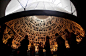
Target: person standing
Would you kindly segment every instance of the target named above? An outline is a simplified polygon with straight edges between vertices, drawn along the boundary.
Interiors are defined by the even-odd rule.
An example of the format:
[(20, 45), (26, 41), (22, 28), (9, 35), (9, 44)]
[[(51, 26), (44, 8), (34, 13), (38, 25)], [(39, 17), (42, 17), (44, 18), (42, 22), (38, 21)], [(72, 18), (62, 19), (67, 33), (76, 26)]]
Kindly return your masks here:
[(31, 43), (30, 54), (30, 56), (35, 56), (35, 47), (33, 43)]
[(27, 56), (28, 45), (29, 45), (28, 35), (26, 35), (24, 40), (22, 40), (21, 45), (18, 49), (19, 55), (22, 56)]
[(57, 52), (57, 56), (65, 56), (66, 52), (65, 54), (66, 51), (65, 40), (63, 39), (62, 38), (59, 34), (55, 34), (57, 43), (58, 45), (58, 47), (57, 50), (58, 48)]
[(11, 39), (8, 39), (8, 41), (6, 45), (7, 45), (6, 52), (8, 56), (10, 56), (12, 51), (12, 48), (11, 47), (13, 38), (9, 38)]
[(49, 40), (49, 36), (47, 36), (46, 39), (45, 47), (44, 47), (46, 50), (46, 56), (51, 56), (50, 45)]
[[(66, 31), (68, 35), (66, 37), (67, 41), (68, 39), (68, 43), (70, 46), (71, 51), (70, 49), (71, 53), (70, 51), (71, 55), (71, 56), (77, 54), (75, 52), (78, 52), (77, 51), (77, 45), (76, 36), (73, 32), (69, 32), (66, 28), (65, 31)], [(72, 51), (76, 51), (74, 52)]]
[(38, 47), (39, 49), (39, 56), (44, 56), (43, 53), (43, 47), (41, 46), (41, 42), (40, 42)]

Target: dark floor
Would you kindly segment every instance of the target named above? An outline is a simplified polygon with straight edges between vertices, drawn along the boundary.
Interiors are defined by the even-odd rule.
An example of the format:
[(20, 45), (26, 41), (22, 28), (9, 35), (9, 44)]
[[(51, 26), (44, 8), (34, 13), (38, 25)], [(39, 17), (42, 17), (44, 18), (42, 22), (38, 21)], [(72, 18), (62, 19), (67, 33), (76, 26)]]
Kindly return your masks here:
[[(12, 52), (10, 56), (15, 56), (14, 53), (16, 50), (12, 50)], [(39, 53), (37, 52), (35, 52), (35, 56), (39, 56)], [(57, 52), (53, 52), (53, 56), (57, 56), (55, 53)], [(27, 56), (30, 56), (30, 52), (29, 53), (28, 51)], [(44, 52), (44, 56), (46, 56), (46, 52)], [(16, 56), (18, 56), (17, 54)]]
[[(39, 56), (38, 53), (35, 53), (35, 56)], [(28, 51), (27, 56), (30, 56), (30, 52), (29, 53)], [(12, 52), (10, 56), (14, 56)], [(55, 54), (53, 54), (53, 56), (58, 56)], [(44, 56), (46, 56), (46, 53), (44, 53)]]

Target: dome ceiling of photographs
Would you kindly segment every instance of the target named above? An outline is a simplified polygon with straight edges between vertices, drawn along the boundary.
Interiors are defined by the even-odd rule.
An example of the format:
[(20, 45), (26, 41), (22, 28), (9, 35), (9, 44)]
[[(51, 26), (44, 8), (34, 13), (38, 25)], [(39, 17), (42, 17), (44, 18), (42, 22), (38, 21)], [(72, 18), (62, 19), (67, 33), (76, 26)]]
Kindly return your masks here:
[(77, 44), (81, 42), (79, 41), (81, 41), (84, 36), (85, 38), (85, 32), (83, 28), (77, 23), (71, 20), (59, 17), (51, 16), (39, 15), (41, 16), (34, 15), (36, 16), (28, 16), (15, 19), (9, 21), (5, 23), (7, 26), (5, 30), (4, 29), (3, 39), (3, 43), (4, 43), (6, 44), (8, 39), (10, 38), (14, 38), (12, 42), (12, 47), (15, 49), (19, 47), (20, 46), (20, 42), (24, 39), (25, 35), (28, 35), (28, 39), (30, 44), (32, 43), (30, 42), (34, 42), (35, 47), (36, 46), (41, 42), (42, 42), (42, 46), (44, 46), (46, 41), (46, 36), (49, 36), (50, 38), (50, 45), (53, 47), (55, 45), (57, 46), (58, 43), (56, 41), (55, 35), (57, 32), (60, 36), (61, 34), (61, 37), (65, 40), (65, 44), (66, 48), (70, 48), (69, 44), (68, 43), (68, 42), (65, 37), (66, 34), (67, 33), (63, 30), (68, 29), (69, 32), (73, 32), (76, 36), (77, 34), (76, 39), (77, 43), (78, 42)]
[(26, 8), (26, 11), (31, 10), (50, 10), (63, 12), (71, 14), (72, 12), (73, 14), (73, 15), (77, 16), (77, 12), (75, 7), (71, 1), (69, 0), (11, 0), (7, 6), (6, 8), (5, 15), (7, 15), (18, 12), (24, 11), (24, 8)]

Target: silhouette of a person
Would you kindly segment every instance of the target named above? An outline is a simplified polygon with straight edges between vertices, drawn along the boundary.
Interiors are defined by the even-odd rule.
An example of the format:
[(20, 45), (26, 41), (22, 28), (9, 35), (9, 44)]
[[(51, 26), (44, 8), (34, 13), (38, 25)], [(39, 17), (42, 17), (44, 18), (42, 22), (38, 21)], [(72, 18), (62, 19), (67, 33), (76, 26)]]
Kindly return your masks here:
[(43, 47), (41, 46), (41, 42), (40, 42), (38, 47), (39, 49), (39, 56), (44, 56), (43, 53)]
[(29, 45), (28, 35), (26, 35), (24, 40), (22, 40), (21, 45), (18, 50), (19, 50), (20, 53), (18, 54), (21, 56), (22, 55), (23, 56), (27, 56), (28, 45)]
[(9, 38), (11, 39), (8, 39), (8, 41), (6, 45), (6, 49), (5, 52), (6, 50), (6, 55), (9, 56), (11, 55), (12, 49), (11, 47), (13, 38)]
[(33, 43), (31, 43), (30, 54), (30, 56), (35, 56), (35, 47)]
[(58, 45), (58, 46), (57, 50), (58, 48), (57, 52), (57, 56), (65, 56), (66, 47), (65, 44), (65, 40), (63, 40), (61, 36), (57, 34), (55, 34), (57, 43)]
[(46, 50), (46, 56), (51, 56), (50, 45), (49, 40), (49, 36), (47, 36), (46, 39), (45, 47), (44, 47)]
[(69, 53), (74, 54), (74, 52), (72, 52), (77, 50), (77, 45), (76, 36), (73, 32), (69, 32), (66, 28), (65, 32), (66, 31), (68, 35), (67, 35), (66, 39), (68, 40), (68, 44), (70, 45), (71, 52)]

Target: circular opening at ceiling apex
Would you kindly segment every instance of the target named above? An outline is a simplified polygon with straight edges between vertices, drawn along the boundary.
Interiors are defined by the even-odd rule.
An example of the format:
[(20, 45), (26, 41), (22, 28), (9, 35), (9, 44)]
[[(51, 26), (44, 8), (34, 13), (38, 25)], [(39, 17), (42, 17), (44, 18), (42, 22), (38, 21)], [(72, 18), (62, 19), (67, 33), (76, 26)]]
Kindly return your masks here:
[(50, 16), (36, 16), (37, 18), (42, 19), (46, 19)]

